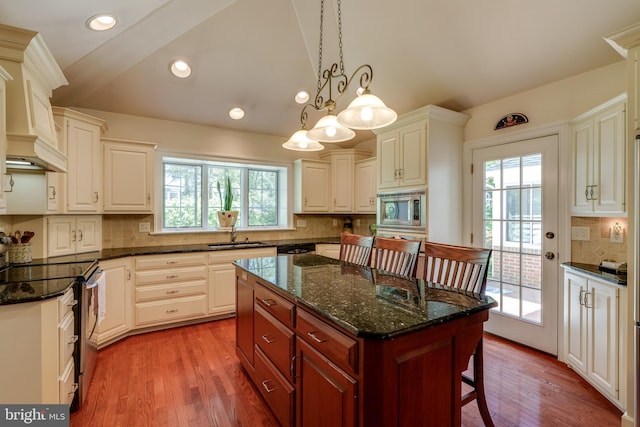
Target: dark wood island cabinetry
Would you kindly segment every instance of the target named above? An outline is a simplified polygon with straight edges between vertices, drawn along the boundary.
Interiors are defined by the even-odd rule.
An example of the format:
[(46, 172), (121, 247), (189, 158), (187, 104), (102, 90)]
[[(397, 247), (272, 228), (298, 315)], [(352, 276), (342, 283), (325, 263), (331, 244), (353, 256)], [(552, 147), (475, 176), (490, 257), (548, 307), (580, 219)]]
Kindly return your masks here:
[(416, 279), (406, 279), (312, 254), (302, 254), (240, 260), (236, 261), (237, 291), (237, 354), (247, 373), (280, 423), (285, 426), (460, 426), (461, 375), (482, 335), (482, 326), (495, 302), (490, 299), (436, 285)]

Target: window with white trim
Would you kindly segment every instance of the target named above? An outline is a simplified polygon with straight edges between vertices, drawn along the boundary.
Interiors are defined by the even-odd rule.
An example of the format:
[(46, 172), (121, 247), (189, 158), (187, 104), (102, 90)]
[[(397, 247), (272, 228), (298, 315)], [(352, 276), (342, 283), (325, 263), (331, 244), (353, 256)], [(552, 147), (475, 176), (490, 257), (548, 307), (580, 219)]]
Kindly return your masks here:
[[(166, 231), (205, 230), (215, 230), (219, 228), (217, 212), (223, 209), (224, 190), (227, 176), (230, 180), (233, 194), (232, 209), (239, 211), (236, 227), (246, 229), (258, 229), (283, 228), (287, 226), (287, 168), (283, 166), (238, 163), (171, 157), (163, 157), (162, 162), (162, 229)], [(218, 190), (218, 182), (222, 190), (222, 195)]]

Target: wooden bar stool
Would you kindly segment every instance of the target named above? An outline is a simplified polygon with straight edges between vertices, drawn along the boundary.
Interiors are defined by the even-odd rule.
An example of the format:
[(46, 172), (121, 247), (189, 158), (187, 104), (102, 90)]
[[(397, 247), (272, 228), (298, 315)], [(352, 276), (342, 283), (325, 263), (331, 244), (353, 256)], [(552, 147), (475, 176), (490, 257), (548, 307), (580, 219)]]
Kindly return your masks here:
[(417, 261), (422, 241), (418, 240), (407, 240), (391, 238), (375, 237), (375, 253), (374, 268), (386, 271), (398, 275), (410, 277), (415, 277), (417, 269)]
[[(432, 242), (425, 242), (425, 255), (424, 274), (425, 280), (435, 283), (472, 292), (484, 296), (486, 288), (488, 269), (491, 253), (491, 249), (458, 246), (441, 244)], [(462, 381), (473, 389), (462, 396), (461, 402), (463, 406), (475, 399), (485, 426), (494, 427), (486, 401), (484, 390), (483, 363), (483, 342), (482, 337), (474, 350), (472, 357), (473, 370), (472, 375), (462, 374)]]
[(339, 260), (348, 262), (365, 266), (370, 266), (371, 262), (372, 251), (374, 240), (374, 236), (365, 236), (347, 233), (341, 233)]

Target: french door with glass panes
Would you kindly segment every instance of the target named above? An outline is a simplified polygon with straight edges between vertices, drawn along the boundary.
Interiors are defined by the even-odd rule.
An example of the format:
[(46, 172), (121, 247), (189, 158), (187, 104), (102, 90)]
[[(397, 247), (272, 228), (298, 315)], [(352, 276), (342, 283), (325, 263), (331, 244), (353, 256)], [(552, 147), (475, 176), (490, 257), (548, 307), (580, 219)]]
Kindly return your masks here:
[(487, 331), (552, 354), (557, 354), (558, 282), (557, 240), (558, 148), (558, 135), (554, 135), (473, 150), (473, 233), (475, 245), (493, 249), (488, 277), (486, 293), (497, 301), (499, 306), (491, 311), (490, 318), (484, 327)]

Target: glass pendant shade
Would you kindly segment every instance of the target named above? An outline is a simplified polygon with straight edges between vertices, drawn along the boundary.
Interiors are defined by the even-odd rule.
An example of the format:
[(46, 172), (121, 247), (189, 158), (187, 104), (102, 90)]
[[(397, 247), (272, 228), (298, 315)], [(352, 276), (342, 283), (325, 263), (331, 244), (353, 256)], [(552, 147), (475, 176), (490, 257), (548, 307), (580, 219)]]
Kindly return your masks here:
[(322, 142), (340, 142), (349, 140), (355, 137), (355, 133), (353, 130), (341, 125), (338, 121), (336, 116), (330, 113), (320, 119), (313, 128), (307, 132), (307, 136), (312, 139)]
[(397, 118), (397, 113), (393, 110), (389, 108), (376, 96), (369, 93), (364, 93), (354, 99), (346, 109), (337, 115), (337, 119), (339, 123), (349, 128), (363, 130), (368, 130), (380, 128), (388, 125), (394, 122)]
[(290, 139), (282, 145), (285, 149), (300, 151), (319, 151), (324, 149), (324, 146), (318, 142), (307, 137), (307, 129), (300, 129), (292, 135)]

